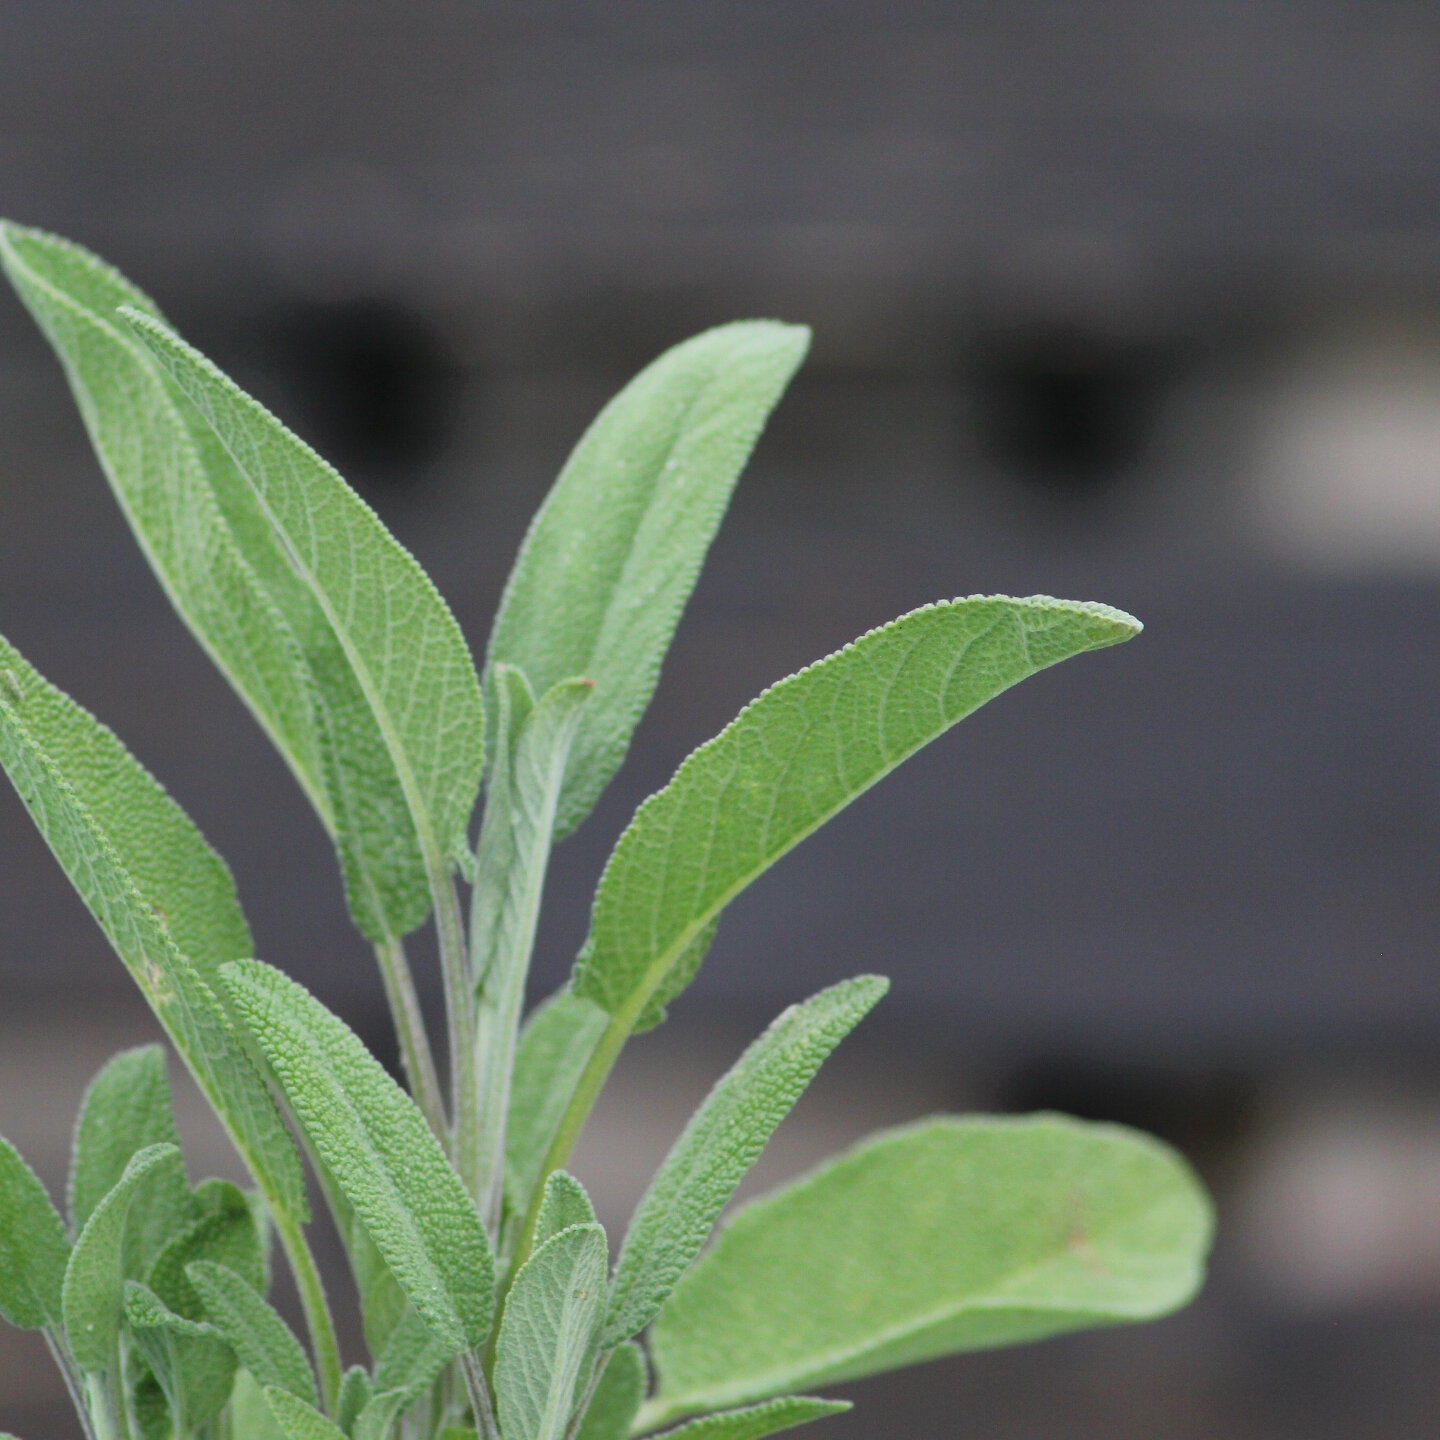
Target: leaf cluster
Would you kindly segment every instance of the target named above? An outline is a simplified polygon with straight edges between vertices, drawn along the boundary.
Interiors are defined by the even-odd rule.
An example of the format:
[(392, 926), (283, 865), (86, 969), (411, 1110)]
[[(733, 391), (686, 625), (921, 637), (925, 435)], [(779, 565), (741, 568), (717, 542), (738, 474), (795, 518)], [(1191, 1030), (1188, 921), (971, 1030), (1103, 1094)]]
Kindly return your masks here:
[[(76, 1127), (65, 1215), (11, 1145), (0, 1139), (0, 1315), (46, 1334), (91, 1440), (604, 1440), (657, 1431), (687, 1440), (754, 1440), (847, 1407), (798, 1392), (940, 1355), (1167, 1313), (1197, 1288), (1210, 1225), (1206, 1201), (1181, 1159), (1146, 1136), (1058, 1117), (934, 1119), (880, 1135), (719, 1224), (735, 1188), (833, 1050), (885, 994), (886, 980), (862, 974), (785, 1009), (717, 1082), (654, 1176), (611, 1258), (611, 1244), (567, 1158), (628, 1037), (659, 1022), (697, 972), (725, 907), (780, 857), (917, 750), (1013, 684), (1058, 661), (1131, 638), (1139, 623), (1106, 605), (988, 595), (942, 601), (896, 619), (765, 691), (637, 810), (599, 878), (589, 935), (567, 986), (526, 1013), (527, 985), (551, 848), (584, 820), (624, 757), (738, 475), (809, 343), (802, 327), (752, 320), (709, 330), (664, 354), (606, 407), (576, 448), (524, 540), (480, 667), (427, 575), (334, 469), (169, 327), (153, 301), (87, 251), (43, 232), (1, 224), (0, 262), (60, 359), (110, 487), (167, 596), (281, 753), (332, 841), (353, 923), (373, 948), (396, 1025), (406, 1084), (389, 1075), (345, 1023), (282, 971), (257, 959), (229, 870), (177, 804), (111, 732), (0, 638), (0, 766), (234, 1142), (254, 1187), (187, 1178), (158, 1045), (116, 1055), (90, 1085)], [(368, 1363), (343, 1369), (326, 1290), (307, 1240), (306, 1165), (343, 1241), (362, 1313)], [(446, 1084), (419, 1007), (404, 939), (428, 919), (434, 926), (446, 1004)], [(301, 1299), (304, 1341), (266, 1298), (277, 1241)]]

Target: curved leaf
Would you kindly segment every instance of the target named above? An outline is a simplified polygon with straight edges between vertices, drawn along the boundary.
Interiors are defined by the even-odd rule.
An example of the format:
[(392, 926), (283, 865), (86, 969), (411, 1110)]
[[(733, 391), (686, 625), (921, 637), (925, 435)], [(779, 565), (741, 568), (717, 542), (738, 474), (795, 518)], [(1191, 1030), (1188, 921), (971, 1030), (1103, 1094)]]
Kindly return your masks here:
[(476, 1208), (412, 1099), (391, 1078), (349, 1028), (297, 983), (260, 961), (227, 965), (224, 976), (235, 1004), (277, 1076), (295, 1116), (369, 1234), (395, 1278), (436, 1336), (459, 1347), (481, 1343), (488, 1332), (493, 1295), (493, 1258)]
[(186, 1274), (203, 1301), (206, 1316), (260, 1385), (277, 1385), (314, 1404), (317, 1396), (313, 1372), (302, 1346), (277, 1312), (232, 1268), (209, 1260), (196, 1260), (188, 1265)]
[(826, 1400), (792, 1395), (751, 1407), (704, 1416), (666, 1432), (655, 1440), (753, 1440), (852, 1408), (851, 1402)]
[(0, 1314), (20, 1328), (60, 1327), (63, 1319), (62, 1288), (71, 1248), (65, 1227), (43, 1185), (12, 1144), (0, 1137)]
[(594, 903), (591, 932), (576, 968), (574, 989), (633, 1027), (696, 941), (730, 900), (777, 859), (910, 755), (997, 694), (1036, 671), (1074, 654), (1127, 640), (1141, 628), (1133, 618), (1107, 606), (1037, 598), (973, 597), (922, 607), (878, 629), (765, 691), (720, 734), (688, 757), (669, 784), (642, 804), (608, 861)]
[(1160, 1142), (1120, 1127), (1038, 1115), (1026, 1118), (941, 1119), (878, 1135), (812, 1174), (738, 1211), (673, 1293), (650, 1333), (660, 1391), (641, 1419), (650, 1426), (679, 1415), (907, 1365), (952, 1352), (1030, 1340), (1078, 1328), (1152, 1318), (1185, 1304), (1199, 1285), (1212, 1228), (1208, 1201), (1182, 1160)]
[(714, 328), (669, 350), (634, 379), (604, 410), (583, 436), (530, 527), (505, 591), (491, 637), (486, 670), (501, 662), (520, 666), (540, 694), (568, 676), (586, 676), (595, 682), (595, 697), (582, 716), (568, 762), (556, 820), (557, 838), (583, 821), (627, 751), (631, 735), (656, 686), (660, 665), (743, 465), (808, 346), (809, 330), (772, 321), (745, 321)]
[(628, 1437), (645, 1395), (647, 1376), (644, 1354), (635, 1343), (626, 1342), (613, 1351), (601, 1375), (576, 1436), (576, 1440), (624, 1440)]

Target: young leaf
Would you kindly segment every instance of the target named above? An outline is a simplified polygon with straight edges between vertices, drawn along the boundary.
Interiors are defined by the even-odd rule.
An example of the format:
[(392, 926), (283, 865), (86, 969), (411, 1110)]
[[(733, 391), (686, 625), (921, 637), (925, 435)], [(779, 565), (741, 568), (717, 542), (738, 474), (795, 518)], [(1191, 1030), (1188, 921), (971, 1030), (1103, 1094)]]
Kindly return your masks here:
[(676, 1141), (637, 1208), (626, 1235), (616, 1270), (600, 1344), (609, 1348), (648, 1325), (702, 1247), (719, 1212), (780, 1123), (809, 1084), (828, 1055), (884, 994), (889, 982), (878, 976), (861, 976), (829, 988), (782, 1013), (717, 1084)]
[[(373, 1387), (370, 1375), (362, 1365), (351, 1366), (343, 1377), (335, 1413), (336, 1422), (342, 1431), (353, 1437), (358, 1419), (373, 1398)], [(315, 1400), (313, 1395), (299, 1397), (314, 1405)], [(297, 1392), (290, 1386), (283, 1386), (293, 1394)]]
[(654, 1440), (753, 1440), (852, 1408), (851, 1402), (825, 1400), (811, 1397), (787, 1396), (751, 1407), (704, 1416), (657, 1436)]
[(314, 1376), (302, 1346), (275, 1310), (232, 1268), (209, 1260), (195, 1260), (187, 1266), (186, 1274), (203, 1301), (205, 1316), (261, 1385), (277, 1385), (314, 1404), (317, 1397)]
[(132, 307), (120, 313), (211, 426), (250, 485), (279, 546), (329, 622), (378, 725), (406, 799), (427, 866), (457, 858), (467, 849), (466, 829), (478, 789), (483, 761), (483, 710), (478, 679), (457, 623), (419, 565), (392, 537), (370, 509), (321, 458), (196, 351), (148, 313)]
[(243, 557), (215, 495), (229, 477), (207, 473), (206, 460), (224, 455), (217, 444), (202, 445), (209, 429), (115, 313), (126, 304), (159, 316), (153, 302), (116, 271), (77, 245), (44, 232), (0, 221), (0, 264), (59, 356), (105, 474), (140, 545), (175, 608), (269, 734), (332, 830), (308, 669), (296, 639), (253, 565)]
[(565, 1171), (557, 1171), (548, 1176), (536, 1230), (536, 1246), (540, 1245), (553, 1236), (573, 1226), (596, 1223), (596, 1216), (588, 1195), (580, 1181)]
[(211, 1325), (193, 1321), (172, 1313), (154, 1293), (142, 1284), (127, 1280), (124, 1289), (124, 1312), (128, 1328), (167, 1398), (175, 1435), (187, 1436), (217, 1417), (231, 1395), (236, 1369), (236, 1356), (231, 1348)]
[(390, 1077), (346, 1025), (288, 977), (258, 961), (227, 965), (224, 974), (235, 1004), (277, 1076), (297, 1120), (355, 1210), (395, 1278), (437, 1337), (458, 1347), (481, 1343), (488, 1332), (493, 1295), (493, 1259), (477, 1210), (412, 1099)]
[(601, 1375), (576, 1436), (576, 1440), (627, 1440), (644, 1398), (647, 1380), (644, 1354), (636, 1344), (626, 1342), (613, 1351)]
[(587, 675), (597, 686), (571, 750), (556, 822), (557, 837), (571, 832), (583, 819), (622, 760), (657, 681), (660, 664), (741, 469), (808, 345), (809, 330), (767, 320), (721, 326), (676, 346), (647, 368), (608, 405), (580, 441), (527, 534), (496, 619), (486, 664), (518, 664), (540, 694), (568, 676)]
[(184, 1318), (198, 1321), (204, 1317), (204, 1302), (187, 1277), (187, 1265), (196, 1260), (212, 1261), (228, 1268), (257, 1292), (264, 1286), (262, 1238), (246, 1195), (229, 1181), (211, 1182), (209, 1197), (212, 1205), (197, 1221), (173, 1237), (157, 1257), (145, 1281), (167, 1307)]
[[(77, 1122), (68, 1186), (71, 1223), (81, 1231), (100, 1201), (119, 1180), (134, 1153), (149, 1145), (178, 1142), (172, 1111), (163, 1050), (156, 1044), (117, 1053), (97, 1074), (86, 1091)], [(152, 1174), (139, 1201), (135, 1222), (128, 1228), (125, 1274), (135, 1279), (143, 1275), (171, 1236), (198, 1218), (199, 1211), (181, 1173), (173, 1167), (161, 1167)]]
[(520, 1034), (512, 1079), (506, 1130), (506, 1192), (512, 1210), (522, 1212), (528, 1203), (559, 1120), (578, 1079), (608, 1022), (604, 1010), (565, 987), (551, 996), (532, 1012)]
[(1006, 688), (1047, 665), (1083, 651), (1117, 643), (1138, 633), (1138, 621), (1106, 606), (1034, 598), (976, 597), (926, 606), (872, 632), (765, 691), (715, 738), (690, 755), (667, 786), (642, 804), (608, 861), (595, 900), (590, 937), (575, 970), (575, 989), (632, 1027), (688, 949), (728, 902), (783, 854), (915, 751)]
[(65, 1272), (62, 1299), (64, 1323), (70, 1349), (78, 1366), (89, 1371), (103, 1371), (115, 1365), (116, 1344), (123, 1304), (125, 1233), (133, 1201), (146, 1176), (163, 1166), (182, 1172), (180, 1150), (171, 1144), (155, 1144), (135, 1153), (116, 1185), (96, 1207), (74, 1247)]
[(62, 1322), (62, 1287), (71, 1249), (63, 1221), (52, 1204), (45, 1188), (10, 1142), (0, 1136), (0, 1315), (20, 1328), (59, 1327)]
[(1123, 1128), (1038, 1115), (1027, 1118), (940, 1119), (881, 1134), (784, 1189), (741, 1210), (723, 1226), (714, 1245), (680, 1282), (650, 1332), (660, 1391), (640, 1419), (651, 1427), (675, 1416), (760, 1398), (804, 1385), (853, 1378), (954, 1352), (1030, 1340), (1072, 1329), (1151, 1318), (1185, 1304), (1199, 1284), (1212, 1226), (1207, 1200), (1185, 1164), (1162, 1143)]
[(498, 667), (500, 737), (496, 747), (478, 853), (472, 917), (472, 964), (477, 983), (476, 1042), (481, 1058), (476, 1079), (481, 1104), (478, 1193), (491, 1220), (498, 1219), (504, 1168), (504, 1133), (515, 1047), (552, 838), (556, 801), (575, 728), (593, 688), (589, 680), (562, 680), (533, 704), (524, 678), (513, 666)]
[(259, 1384), (242, 1366), (236, 1373), (229, 1405), (231, 1433), (238, 1440), (286, 1440)]
[[(19, 705), (12, 690), (0, 687), (0, 762), (53, 853), (140, 988), (276, 1210), (298, 1221), (307, 1215), (298, 1155), (262, 1080), (237, 1039), (214, 991), (179, 947), (154, 898), (143, 893), (124, 858), (145, 845), (148, 829), (129, 829), (125, 815), (112, 811), (108, 825), (85, 803), (70, 776), (72, 769), (82, 790), (87, 784), (83, 746), (66, 742), (56, 747), (69, 761), (62, 766), (26, 722), (29, 715), (38, 715), (44, 734), (55, 739), (56, 691), (26, 666)], [(109, 758), (114, 737), (77, 706), (66, 712), (68, 722), (91, 730), (96, 755)]]
[(495, 1391), (499, 1423), (506, 1440), (561, 1440), (576, 1401), (576, 1386), (585, 1360), (590, 1354), (604, 1298), (607, 1257), (604, 1231), (597, 1225), (582, 1225), (560, 1232), (535, 1251), (518, 1272), (501, 1320), (495, 1369)]
[(284, 1389), (268, 1385), (264, 1390), (265, 1397), (280, 1428), (287, 1440), (346, 1440), (345, 1433), (312, 1406)]

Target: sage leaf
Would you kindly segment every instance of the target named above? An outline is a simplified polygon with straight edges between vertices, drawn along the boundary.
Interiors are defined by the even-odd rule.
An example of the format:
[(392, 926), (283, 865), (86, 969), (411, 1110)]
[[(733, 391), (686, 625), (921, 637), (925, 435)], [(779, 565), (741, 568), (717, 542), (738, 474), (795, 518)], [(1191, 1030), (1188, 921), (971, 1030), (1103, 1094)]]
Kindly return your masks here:
[(634, 1213), (617, 1264), (601, 1342), (606, 1348), (642, 1330), (659, 1310), (675, 1284), (700, 1251), (719, 1212), (830, 1053), (885, 993), (889, 982), (878, 976), (863, 976), (836, 985), (781, 1013), (715, 1086), (677, 1139)]
[(788, 850), (918, 749), (1010, 685), (1070, 655), (1126, 640), (1139, 631), (1138, 621), (1106, 606), (1035, 598), (974, 597), (926, 606), (877, 629), (765, 691), (720, 734), (688, 757), (669, 784), (642, 804), (607, 862), (594, 903), (591, 932), (576, 968), (575, 990), (632, 1028), (676, 965), (729, 901)]
[(576, 1440), (627, 1440), (645, 1395), (647, 1376), (644, 1355), (637, 1345), (626, 1341), (612, 1352), (601, 1375), (576, 1436)]
[(62, 1303), (65, 1331), (75, 1362), (86, 1371), (104, 1371), (116, 1365), (116, 1345), (123, 1305), (125, 1234), (132, 1204), (146, 1176), (163, 1167), (182, 1172), (181, 1154), (176, 1145), (163, 1143), (146, 1147), (133, 1156), (118, 1182), (94, 1210), (71, 1253), (64, 1277)]
[(227, 965), (224, 976), (236, 1006), (278, 1078), (294, 1115), (362, 1222), (396, 1280), (437, 1338), (458, 1348), (480, 1344), (488, 1332), (494, 1290), (493, 1259), (477, 1210), (413, 1100), (393, 1081), (353, 1032), (298, 984), (260, 961)]
[(82, 247), (45, 232), (0, 221), (0, 263), (60, 359), (104, 472), (143, 552), (176, 610), (267, 732), (332, 830), (313, 695), (314, 683), (297, 639), (253, 565), (242, 553), (216, 492), (243, 496), (245, 487), (202, 419), (116, 314), (122, 304), (160, 316), (153, 302), (128, 280)]
[(282, 1388), (266, 1385), (264, 1393), (271, 1410), (286, 1440), (346, 1440), (345, 1432), (308, 1403)]
[(208, 422), (247, 481), (280, 549), (323, 612), (370, 708), (403, 791), (427, 869), (457, 858), (467, 850), (466, 829), (478, 790), (484, 755), (483, 708), (478, 678), (458, 624), (423, 570), (336, 472), (279, 421), (152, 315), (131, 306), (120, 313)]
[(42, 1184), (12, 1144), (0, 1136), (0, 1315), (21, 1329), (58, 1328), (63, 1323), (62, 1288), (71, 1248), (64, 1224)]
[(303, 1348), (286, 1323), (261, 1295), (230, 1267), (210, 1260), (195, 1260), (187, 1266), (186, 1275), (203, 1302), (205, 1317), (234, 1351), (238, 1359), (261, 1385), (276, 1385), (314, 1404), (317, 1398), (314, 1375)]
[(590, 1001), (575, 994), (567, 984), (536, 1008), (520, 1032), (511, 1084), (506, 1131), (506, 1195), (512, 1211), (524, 1212), (541, 1170), (545, 1156), (571, 1093), (607, 1024), (606, 1013)]
[(476, 1042), (480, 1060), (475, 1084), (481, 1097), (478, 1193), (492, 1222), (498, 1220), (503, 1187), (505, 1128), (514, 1055), (565, 760), (593, 686), (589, 680), (562, 680), (533, 704), (525, 680), (512, 666), (499, 667), (501, 737), (496, 748), (477, 858), (477, 879), (472, 908), (473, 965), (478, 984)]
[(198, 1260), (213, 1261), (235, 1272), (252, 1290), (259, 1292), (264, 1286), (265, 1270), (261, 1235), (245, 1194), (229, 1181), (219, 1181), (211, 1188), (213, 1208), (170, 1240), (154, 1262), (144, 1282), (170, 1310), (184, 1318), (197, 1321), (204, 1318), (205, 1305), (186, 1274), (189, 1264)]
[[(149, 1045), (118, 1053), (98, 1072), (85, 1092), (77, 1122), (68, 1185), (68, 1206), (73, 1227), (81, 1231), (103, 1196), (114, 1187), (135, 1152), (155, 1143), (178, 1144), (163, 1051), (158, 1045)], [(128, 1228), (124, 1273), (131, 1278), (142, 1277), (172, 1234), (198, 1219), (199, 1209), (181, 1173), (173, 1167), (159, 1167), (146, 1183), (135, 1220)]]
[(500, 1430), (507, 1440), (561, 1440), (577, 1399), (576, 1389), (585, 1359), (593, 1355), (592, 1346), (604, 1301), (607, 1258), (604, 1231), (597, 1225), (579, 1225), (559, 1233), (535, 1250), (517, 1274), (501, 1319), (495, 1368), (495, 1393)]
[(376, 1362), (374, 1382), (377, 1395), (398, 1394), (410, 1399), (419, 1394), (455, 1353), (455, 1349), (441, 1344), (429, 1330), (413, 1306), (409, 1306), (393, 1332), (388, 1345)]
[(582, 717), (570, 755), (555, 825), (558, 839), (582, 821), (625, 756), (633, 731), (653, 692), (662, 660), (743, 465), (808, 345), (808, 329), (766, 321), (748, 321), (719, 327), (677, 345), (646, 369), (607, 406), (582, 438), (531, 526), (507, 585), (490, 641), (488, 665), (518, 664), (540, 694), (568, 676), (584, 675), (595, 681), (595, 698)]
[(1024, 1118), (944, 1118), (882, 1133), (785, 1188), (738, 1211), (677, 1287), (651, 1330), (651, 1352), (658, 1375), (658, 1395), (641, 1418), (650, 1424), (811, 1384), (849, 1379), (955, 1352), (1031, 1340), (1076, 1328), (1153, 1318), (1185, 1304), (1199, 1285), (1212, 1228), (1208, 1203), (1185, 1163), (1160, 1142), (1124, 1128), (1044, 1115)]
[(229, 1405), (232, 1435), (247, 1440), (286, 1440), (259, 1384), (243, 1365), (236, 1373)]
[(825, 1400), (811, 1397), (789, 1396), (746, 1408), (703, 1416), (657, 1436), (654, 1440), (753, 1440), (852, 1408), (850, 1402)]
[(213, 1326), (174, 1314), (147, 1286), (129, 1280), (124, 1286), (124, 1312), (128, 1328), (167, 1399), (175, 1435), (188, 1435), (213, 1420), (224, 1407), (231, 1394), (236, 1373), (236, 1355)]
[(564, 1171), (555, 1171), (547, 1179), (537, 1222), (535, 1244), (539, 1245), (560, 1232), (573, 1226), (597, 1223), (593, 1206), (583, 1185), (578, 1179)]
[[(336, 1404), (335, 1419), (339, 1427), (345, 1434), (354, 1437), (357, 1420), (373, 1398), (373, 1385), (368, 1371), (362, 1366), (356, 1365), (347, 1370), (343, 1378)], [(299, 1395), (312, 1405), (316, 1403), (313, 1393), (309, 1396)], [(292, 1386), (283, 1386), (293, 1394), (297, 1393)]]
[[(108, 825), (87, 805), (69, 775), (75, 770), (81, 790), (88, 786), (81, 748), (64, 740), (56, 747), (69, 763), (61, 764), (26, 722), (27, 715), (38, 714), (44, 734), (54, 740), (55, 728), (49, 723), (61, 708), (50, 702), (61, 694), (27, 666), (23, 672), (19, 706), (10, 692), (0, 691), (0, 762), (46, 842), (149, 1003), (275, 1210), (299, 1221), (307, 1216), (299, 1158), (268, 1091), (236, 1036), (221, 1003), (192, 960), (179, 949), (160, 905), (142, 891), (124, 858), (153, 839), (165, 844), (167, 832), (128, 827), (125, 817), (114, 812)], [(119, 741), (77, 705), (65, 713), (67, 722), (92, 733), (96, 754), (109, 762)]]

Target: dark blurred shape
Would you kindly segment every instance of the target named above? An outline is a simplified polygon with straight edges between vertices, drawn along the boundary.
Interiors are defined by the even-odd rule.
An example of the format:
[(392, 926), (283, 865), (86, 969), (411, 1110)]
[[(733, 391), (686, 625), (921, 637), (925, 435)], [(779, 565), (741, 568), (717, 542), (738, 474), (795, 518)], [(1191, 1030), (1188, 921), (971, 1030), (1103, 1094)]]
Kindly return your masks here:
[(1012, 477), (1058, 497), (1082, 498), (1106, 491), (1142, 461), (1153, 435), (1160, 407), (1172, 383), (1183, 373), (1178, 345), (1105, 336), (1070, 324), (1046, 324), (1013, 329), (985, 337), (976, 347), (970, 377), (974, 386), (974, 421), (979, 447), (989, 460)]
[(1213, 1180), (1250, 1135), (1257, 1117), (1257, 1087), (1252, 1078), (1233, 1071), (1190, 1071), (1159, 1065), (1058, 1054), (1040, 1055), (1016, 1068), (999, 1088), (998, 1109), (1014, 1112), (1057, 1111), (1088, 1120), (1123, 1124), (1151, 1133), (1174, 1145)]
[(464, 375), (439, 330), (415, 310), (391, 298), (362, 298), (333, 302), (301, 302), (286, 311), (274, 327), (271, 364), (293, 403), (302, 432), (341, 470), (368, 485), (394, 489), (411, 489), (444, 450), (453, 430), (455, 404)]

